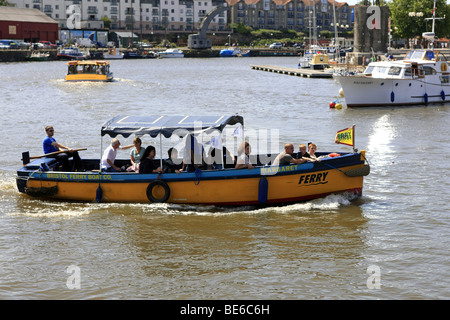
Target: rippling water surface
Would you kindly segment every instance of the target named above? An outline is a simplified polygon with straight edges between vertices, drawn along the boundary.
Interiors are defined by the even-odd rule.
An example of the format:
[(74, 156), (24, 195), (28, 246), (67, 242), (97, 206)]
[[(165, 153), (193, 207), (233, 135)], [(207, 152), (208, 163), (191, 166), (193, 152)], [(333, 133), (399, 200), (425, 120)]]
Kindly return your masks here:
[[(450, 299), (449, 230), (450, 226), (449, 139), (450, 104), (407, 108), (385, 108), (329, 110), (329, 103), (338, 98), (339, 85), (330, 79), (309, 79), (252, 70), (250, 64), (264, 64), (297, 67), (296, 57), (269, 57), (265, 58), (127, 60), (110, 62), (115, 78), (113, 83), (66, 83), (62, 80), (66, 71), (65, 62), (0, 63), (1, 119), (0, 194), (0, 298), (25, 299)], [(105, 142), (100, 139), (100, 128), (103, 122), (118, 114), (243, 114), (247, 129), (279, 129), (281, 143), (290, 142), (296, 144), (314, 141), (320, 150), (349, 151), (349, 147), (333, 144), (336, 131), (356, 124), (356, 147), (366, 150), (372, 173), (365, 179), (362, 198), (354, 200), (339, 196), (286, 206), (261, 209), (249, 208), (224, 208), (162, 204), (102, 204), (36, 200), (18, 193), (15, 184), (15, 170), (21, 166), (21, 153), (41, 154), (45, 125), (54, 125), (56, 140), (74, 148), (88, 148), (81, 155), (86, 158), (99, 157)], [(70, 276), (79, 274), (79, 289)], [(146, 137), (143, 145), (158, 143)]]

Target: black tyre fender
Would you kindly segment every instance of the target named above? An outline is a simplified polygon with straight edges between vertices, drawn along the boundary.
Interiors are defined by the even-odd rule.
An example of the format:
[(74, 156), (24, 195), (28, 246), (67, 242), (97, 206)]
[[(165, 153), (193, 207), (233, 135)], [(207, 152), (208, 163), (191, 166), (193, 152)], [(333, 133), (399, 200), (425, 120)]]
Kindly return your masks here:
[[(147, 197), (151, 203), (163, 203), (167, 201), (169, 199), (170, 195), (170, 188), (167, 183), (161, 180), (153, 180), (148, 186), (146, 191)], [(153, 192), (153, 188), (156, 186), (160, 186), (164, 189), (164, 193), (163, 197), (159, 198), (154, 197)]]

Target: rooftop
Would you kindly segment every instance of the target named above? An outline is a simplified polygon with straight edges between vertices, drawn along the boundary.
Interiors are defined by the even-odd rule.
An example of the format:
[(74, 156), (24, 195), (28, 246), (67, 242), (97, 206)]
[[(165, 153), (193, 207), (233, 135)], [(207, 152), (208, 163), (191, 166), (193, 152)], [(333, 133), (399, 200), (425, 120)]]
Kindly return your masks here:
[(13, 7), (0, 6), (0, 21), (15, 21), (28, 22), (51, 23), (59, 23), (51, 18), (41, 11), (34, 9), (19, 8)]

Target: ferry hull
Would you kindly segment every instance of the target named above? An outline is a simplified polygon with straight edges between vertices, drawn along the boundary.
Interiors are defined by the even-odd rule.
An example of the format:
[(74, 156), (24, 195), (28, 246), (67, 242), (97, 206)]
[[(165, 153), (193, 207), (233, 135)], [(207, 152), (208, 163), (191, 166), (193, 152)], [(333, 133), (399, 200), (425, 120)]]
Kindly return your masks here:
[(111, 74), (106, 75), (90, 74), (73, 74), (69, 75), (66, 75), (65, 80), (69, 82), (86, 81), (90, 81), (109, 82), (113, 80), (113, 75)]
[(34, 196), (46, 198), (90, 202), (96, 201), (109, 202), (141, 203), (164, 202), (182, 204), (235, 205), (266, 205), (297, 202), (322, 197), (332, 193), (350, 192), (361, 196), (363, 184), (363, 175), (369, 173), (348, 175), (349, 172), (365, 169), (364, 156), (360, 154), (354, 154), (334, 159), (326, 159), (321, 162), (275, 167), (261, 167), (249, 170), (241, 169), (210, 170), (199, 173), (163, 173), (159, 178), (157, 174), (111, 173), (85, 172), (87, 173), (39, 172), (23, 169), (18, 171), (17, 184), (20, 191)]

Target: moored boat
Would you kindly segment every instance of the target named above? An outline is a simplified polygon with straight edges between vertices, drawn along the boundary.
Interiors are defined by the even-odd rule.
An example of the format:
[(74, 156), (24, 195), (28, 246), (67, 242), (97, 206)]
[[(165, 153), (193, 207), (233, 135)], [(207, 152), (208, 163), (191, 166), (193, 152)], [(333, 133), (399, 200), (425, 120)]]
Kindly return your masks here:
[(124, 54), (118, 50), (118, 49), (114, 47), (115, 48), (108, 48), (108, 51), (103, 53), (103, 58), (107, 60), (116, 59), (122, 59), (124, 58)]
[(168, 49), (164, 51), (158, 52), (158, 57), (163, 58), (182, 58), (184, 57), (184, 53), (182, 50), (169, 48), (170, 49)]
[(50, 59), (50, 54), (49, 52), (33, 51), (27, 59), (29, 61), (49, 61)]
[[(350, 193), (361, 196), (363, 185), (363, 176), (368, 174), (369, 168), (365, 161), (365, 151), (335, 154), (320, 161), (277, 166), (271, 164), (275, 157), (269, 154), (252, 155), (255, 167), (251, 169), (234, 169), (234, 163), (228, 168), (218, 169), (198, 168), (192, 171), (154, 173), (108, 172), (99, 171), (99, 159), (82, 159), (86, 172), (62, 172), (56, 159), (49, 157), (41, 157), (31, 162), (28, 153), (23, 154), (24, 166), (17, 171), (17, 185), (19, 191), (35, 197), (81, 201), (144, 203), (164, 202), (180, 204), (239, 205), (272, 205), (297, 202), (322, 197), (334, 193)], [(199, 139), (205, 133), (222, 133), (229, 126), (243, 129), (243, 118), (237, 115), (233, 116), (139, 116), (118, 116), (106, 122), (101, 129), (101, 136), (115, 137), (120, 135), (126, 138), (133, 135), (165, 138), (184, 137), (188, 140)], [(124, 166), (129, 165), (129, 160), (115, 160), (115, 165)], [(165, 159), (154, 160), (156, 166), (164, 167)], [(191, 145), (184, 150), (198, 150)]]
[(62, 48), (58, 51), (57, 58), (63, 60), (81, 60), (88, 59), (90, 55), (89, 56), (89, 52), (80, 50), (79, 49), (78, 47), (68, 47), (66, 48)]
[(94, 60), (87, 60), (81, 61), (76, 60), (67, 62), (68, 72), (64, 79), (67, 81), (93, 81), (108, 82), (113, 80), (113, 74), (110, 70), (110, 63), (106, 61)]
[(143, 57), (139, 51), (137, 50), (130, 49), (124, 52), (124, 59), (142, 59)]
[(394, 106), (399, 105), (422, 105), (430, 103), (442, 103), (450, 101), (450, 68), (448, 59), (437, 50), (412, 50), (401, 60), (389, 60), (369, 63), (369, 64), (362, 74), (351, 75), (343, 74), (335, 74), (334, 78), (340, 83), (346, 103), (348, 107)]
[(299, 68), (310, 68), (314, 70), (324, 70), (330, 68), (329, 59), (327, 54), (325, 53), (315, 53), (309, 56), (304, 56), (300, 58), (299, 63)]
[(242, 51), (240, 48), (236, 47), (230, 47), (226, 49), (222, 49), (220, 52), (220, 57), (246, 57), (250, 56), (250, 50), (246, 50)]

